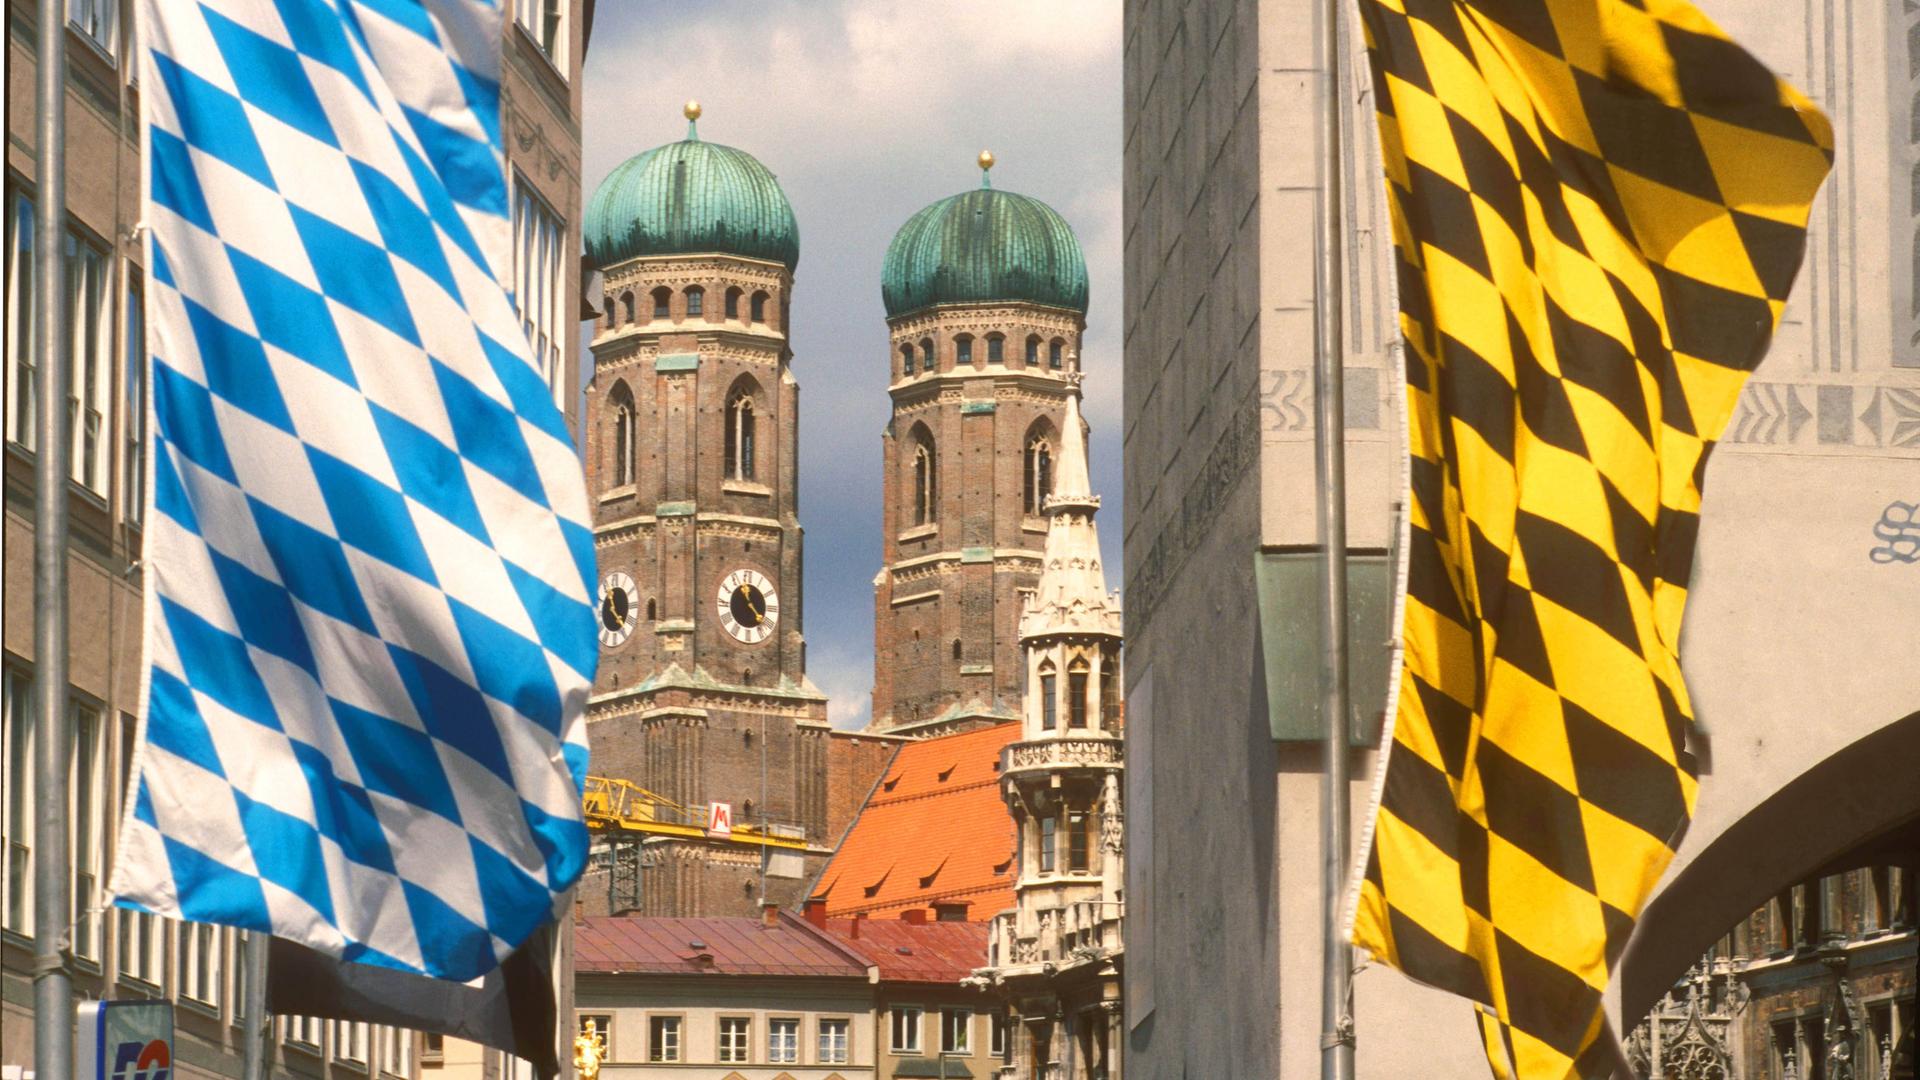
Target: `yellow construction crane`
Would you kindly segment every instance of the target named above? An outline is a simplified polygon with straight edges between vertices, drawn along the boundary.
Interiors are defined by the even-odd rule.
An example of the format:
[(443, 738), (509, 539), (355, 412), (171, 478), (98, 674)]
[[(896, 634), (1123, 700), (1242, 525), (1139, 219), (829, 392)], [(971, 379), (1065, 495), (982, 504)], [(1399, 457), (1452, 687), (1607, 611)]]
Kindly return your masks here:
[(685, 839), (728, 842), (758, 847), (805, 851), (806, 843), (804, 836), (781, 836), (753, 824), (733, 824), (727, 833), (709, 832), (706, 811), (686, 807), (623, 779), (588, 776), (583, 797), (583, 812), (589, 829), (601, 833), (629, 833)]

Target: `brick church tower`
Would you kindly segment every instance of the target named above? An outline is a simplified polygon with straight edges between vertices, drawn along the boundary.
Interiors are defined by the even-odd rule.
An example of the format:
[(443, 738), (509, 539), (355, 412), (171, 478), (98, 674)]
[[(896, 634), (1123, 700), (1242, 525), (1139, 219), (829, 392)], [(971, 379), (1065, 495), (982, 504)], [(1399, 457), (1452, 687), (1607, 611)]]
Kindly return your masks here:
[(689, 809), (727, 801), (736, 821), (804, 835), (807, 852), (767, 856), (749, 844), (704, 840), (650, 840), (639, 860), (639, 910), (647, 914), (690, 916), (751, 914), (763, 898), (793, 903), (827, 850), (827, 700), (806, 677), (802, 614), (802, 532), (797, 515), (797, 398), (787, 320), (799, 241), (793, 212), (774, 175), (750, 154), (697, 137), (698, 105), (689, 102), (687, 139), (645, 151), (615, 169), (592, 196), (583, 222), (588, 258), (602, 273), (604, 314), (593, 337), (594, 376), (586, 391), (586, 472), (595, 509), (595, 546), (601, 576), (601, 663), (588, 710), (595, 774), (625, 779)]
[(1039, 581), (1047, 527), (1043, 513), (1077, 365), (1089, 289), (1084, 259), (1072, 229), (1057, 212), (1039, 200), (991, 187), (992, 154), (981, 154), (981, 186), (935, 203), (911, 216), (891, 242), (883, 266), (882, 292), (890, 331), (889, 386), (893, 414), (883, 436), (883, 568), (876, 579), (876, 655), (872, 728), (906, 734), (932, 734), (1012, 719), (1020, 708), (1023, 662), (1017, 628), (1023, 595)]

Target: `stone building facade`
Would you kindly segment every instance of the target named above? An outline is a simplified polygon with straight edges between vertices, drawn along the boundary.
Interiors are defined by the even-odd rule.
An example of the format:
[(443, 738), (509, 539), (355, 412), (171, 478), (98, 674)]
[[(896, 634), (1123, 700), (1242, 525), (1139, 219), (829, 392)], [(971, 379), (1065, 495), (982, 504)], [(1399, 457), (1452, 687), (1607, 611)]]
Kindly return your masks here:
[(1915, 1075), (1915, 1001), (1920, 930), (1915, 924), (1914, 867), (1882, 863), (1803, 881), (1785, 890), (1741, 922), (1708, 952), (1624, 1041), (1636, 1074), (1658, 1080), (1911, 1080)]
[(603, 312), (592, 341), (594, 373), (586, 391), (585, 458), (601, 581), (603, 655), (588, 709), (596, 773), (630, 780), (671, 804), (698, 810), (722, 801), (741, 822), (793, 831), (809, 844), (806, 857), (787, 861), (729, 841), (651, 840), (640, 851), (640, 911), (658, 916), (747, 916), (768, 899), (790, 904), (802, 899), (804, 877), (830, 851), (828, 773), (830, 732), (824, 695), (806, 678), (798, 488), (798, 385), (793, 373), (788, 317), (800, 242), (792, 210), (773, 175), (748, 153), (698, 138), (698, 106), (688, 104), (688, 138), (643, 152), (617, 168), (593, 195), (587, 214), (587, 251), (601, 275)]
[(888, 388), (893, 411), (882, 437), (883, 567), (875, 580), (875, 666), (872, 729), (925, 735), (1001, 722), (1018, 708), (1023, 666), (1016, 625), (1022, 594), (1037, 581), (1046, 526), (1040, 508), (1050, 484), (1086, 312), (1087, 276), (1079, 244), (1063, 218), (1040, 201), (989, 186), (990, 155), (983, 155), (982, 187), (929, 205), (909, 219), (892, 240), (884, 262), (882, 291), (890, 333)]
[[(69, 965), (78, 998), (165, 999), (175, 1004), (175, 1071), (184, 1080), (240, 1075), (243, 936), (232, 930), (107, 909), (104, 894), (134, 746), (143, 667), (141, 543), (145, 518), (144, 250), (139, 234), (141, 174), (132, 0), (85, 0), (67, 5), (66, 187), (69, 330), (74, 384), (74, 469), (69, 486), (69, 719), (75, 738), (68, 792), (74, 872)], [(4, 581), (4, 690), (0, 694), (0, 996), (0, 1066), (33, 1070), (31, 967), (34, 936), (51, 924), (32, 901), (34, 777), (36, 647), (33, 624), (34, 495), (32, 259), (36, 121), (36, 4), (9, 0), (6, 15)], [(556, 401), (573, 422), (581, 300), (579, 259), (581, 75), (592, 6), (581, 0), (520, 0), (507, 6), (501, 103), (514, 236), (513, 283), (524, 324)], [(274, 1022), (268, 1066), (275, 1077), (419, 1077), (422, 1046), (412, 1031), (283, 1016)]]
[(1028, 674), (1019, 739), (1004, 749), (999, 769), (1002, 793), (1017, 828), (1016, 907), (993, 917), (987, 966), (976, 973), (978, 982), (1007, 1004), (1014, 1032), (1006, 1073), (1009, 1080), (1048, 1080), (1059, 1075), (1120, 1080), (1124, 1044), (1121, 993), (1124, 877), (1120, 676), (1122, 616), (1119, 595), (1106, 589), (1094, 516), (1100, 501), (1089, 488), (1083, 426), (1076, 396), (1068, 398), (1056, 485), (1042, 507), (1049, 521), (1043, 568), (1037, 587), (1026, 598), (1018, 628)]

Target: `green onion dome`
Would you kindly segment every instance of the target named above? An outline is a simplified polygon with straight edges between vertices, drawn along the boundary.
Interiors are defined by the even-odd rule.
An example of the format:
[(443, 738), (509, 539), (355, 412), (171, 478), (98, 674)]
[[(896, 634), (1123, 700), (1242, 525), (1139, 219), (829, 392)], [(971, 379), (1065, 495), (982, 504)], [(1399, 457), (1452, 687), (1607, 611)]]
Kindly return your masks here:
[(699, 140), (692, 121), (700, 114), (697, 104), (688, 103), (689, 138), (640, 153), (613, 170), (589, 199), (584, 220), (584, 241), (590, 261), (601, 269), (634, 257), (714, 253), (774, 261), (793, 269), (799, 258), (798, 228), (792, 208), (773, 173), (744, 150)]
[(882, 267), (882, 297), (889, 318), (948, 303), (1026, 302), (1086, 313), (1088, 294), (1088, 277), (1083, 254), (1071, 228), (1060, 214), (1038, 199), (990, 187), (984, 169), (991, 165), (991, 155), (982, 154), (983, 186), (936, 202), (913, 215), (892, 239)]

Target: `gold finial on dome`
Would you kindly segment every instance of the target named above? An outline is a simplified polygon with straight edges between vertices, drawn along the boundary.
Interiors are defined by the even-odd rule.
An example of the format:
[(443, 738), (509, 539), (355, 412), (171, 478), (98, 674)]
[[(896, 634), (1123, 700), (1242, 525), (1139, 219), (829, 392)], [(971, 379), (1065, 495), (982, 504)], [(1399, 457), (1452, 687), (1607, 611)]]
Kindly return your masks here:
[(697, 121), (702, 114), (702, 108), (700, 104), (697, 100), (690, 99), (683, 105), (683, 115), (690, 121)]
[(978, 165), (983, 170), (990, 170), (995, 163), (995, 157), (990, 150), (982, 150), (978, 157)]

